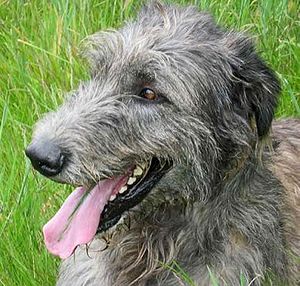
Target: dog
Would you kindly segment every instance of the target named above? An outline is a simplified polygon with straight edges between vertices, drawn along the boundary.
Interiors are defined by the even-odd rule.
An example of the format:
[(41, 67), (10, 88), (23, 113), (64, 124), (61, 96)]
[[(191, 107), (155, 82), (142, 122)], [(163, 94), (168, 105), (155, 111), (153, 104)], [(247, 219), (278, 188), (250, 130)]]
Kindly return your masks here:
[(239, 285), (241, 280), (252, 285), (261, 285), (271, 275), (284, 285), (299, 285), (300, 229), (299, 197), (300, 193), (300, 119), (286, 119), (272, 123), (280, 89), (276, 76), (256, 52), (252, 41), (242, 33), (226, 30), (218, 26), (209, 14), (199, 11), (194, 7), (181, 7), (154, 1), (142, 8), (135, 21), (128, 23), (117, 31), (99, 32), (87, 38), (84, 54), (91, 66), (91, 78), (79, 86), (56, 111), (51, 112), (37, 123), (31, 144), (25, 150), (34, 168), (52, 180), (77, 187), (58, 212), (44, 227), (44, 240), (49, 251), (63, 259), (57, 285), (154, 286), (188, 285), (187, 277), (196, 285), (212, 285), (213, 278), (221, 285)]

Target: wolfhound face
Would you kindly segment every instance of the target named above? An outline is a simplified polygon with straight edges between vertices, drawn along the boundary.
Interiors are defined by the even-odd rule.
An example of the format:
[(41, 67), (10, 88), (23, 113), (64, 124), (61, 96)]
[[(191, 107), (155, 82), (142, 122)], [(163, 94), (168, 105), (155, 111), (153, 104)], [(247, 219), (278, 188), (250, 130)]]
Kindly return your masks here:
[[(53, 180), (80, 187), (66, 203), (69, 212), (63, 208), (57, 219), (63, 225), (58, 234), (56, 220), (44, 228), (48, 249), (62, 257), (69, 256), (76, 245), (91, 240), (95, 232), (107, 229), (116, 223), (124, 212), (132, 208), (143, 208), (145, 196), (154, 203), (176, 199), (186, 201), (207, 200), (215, 194), (212, 185), (217, 186), (222, 181), (235, 157), (246, 152), (267, 134), (271, 123), (279, 87), (273, 74), (256, 54), (251, 41), (240, 33), (225, 31), (216, 25), (209, 15), (198, 12), (194, 7), (184, 8), (162, 6), (156, 3), (143, 9), (135, 22), (129, 23), (119, 31), (101, 32), (87, 38), (85, 54), (91, 65), (91, 79), (80, 85), (57, 111), (47, 114), (36, 126), (32, 144), (27, 148), (27, 153), (36, 169)], [(85, 235), (69, 245), (64, 241), (64, 253), (58, 241), (68, 240), (77, 223), (81, 226), (84, 218), (93, 226), (91, 230), (85, 230)], [(93, 211), (89, 219), (86, 213), (88, 208)]]

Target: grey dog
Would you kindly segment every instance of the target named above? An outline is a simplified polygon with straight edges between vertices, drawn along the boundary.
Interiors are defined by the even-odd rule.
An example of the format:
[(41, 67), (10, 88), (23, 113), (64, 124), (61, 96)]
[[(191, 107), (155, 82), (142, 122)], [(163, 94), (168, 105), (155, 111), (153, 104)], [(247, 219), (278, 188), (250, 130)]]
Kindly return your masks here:
[(181, 7), (153, 2), (143, 8), (136, 19), (117, 31), (100, 32), (88, 37), (84, 53), (91, 65), (91, 77), (74, 91), (57, 111), (47, 114), (36, 126), (32, 142), (25, 151), (35, 168), (50, 179), (77, 187), (54, 218), (43, 228), (47, 249), (64, 259), (58, 280), (58, 285), (153, 286), (189, 285), (188, 278), (196, 285), (211, 285), (214, 278), (222, 285), (239, 285), (242, 279), (252, 285), (261, 285), (270, 275), (284, 285), (299, 285), (300, 226), (299, 198), (300, 194), (300, 120), (292, 119), (272, 122), (280, 88), (275, 75), (258, 55), (251, 40), (243, 34), (218, 27), (208, 13), (199, 12), (195, 7)]

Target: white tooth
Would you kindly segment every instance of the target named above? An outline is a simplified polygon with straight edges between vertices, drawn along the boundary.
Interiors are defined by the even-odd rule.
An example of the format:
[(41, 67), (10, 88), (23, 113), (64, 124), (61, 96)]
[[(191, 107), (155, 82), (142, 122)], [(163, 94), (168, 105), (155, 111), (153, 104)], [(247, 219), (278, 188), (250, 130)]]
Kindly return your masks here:
[(113, 201), (116, 197), (116, 195), (111, 195), (110, 199), (109, 200), (109, 201)]
[(128, 185), (132, 185), (136, 180), (136, 178), (134, 177), (130, 177), (127, 183)]
[(137, 166), (136, 167), (133, 172), (133, 175), (136, 176), (141, 176), (143, 173), (143, 169), (141, 167)]
[(147, 163), (144, 163), (140, 164), (140, 166), (143, 170), (147, 168)]
[(123, 193), (127, 190), (127, 186), (123, 186), (119, 191), (119, 193), (123, 194), (121, 193)]

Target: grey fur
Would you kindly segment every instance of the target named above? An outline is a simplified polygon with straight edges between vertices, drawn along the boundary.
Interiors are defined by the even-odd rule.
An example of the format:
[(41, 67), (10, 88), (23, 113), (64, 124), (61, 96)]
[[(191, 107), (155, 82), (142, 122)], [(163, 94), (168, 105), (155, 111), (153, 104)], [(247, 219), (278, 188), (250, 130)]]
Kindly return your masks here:
[[(45, 140), (54, 142), (69, 154), (68, 164), (54, 180), (68, 184), (90, 186), (101, 179), (121, 173), (134, 163), (149, 160), (152, 156), (173, 161), (174, 167), (159, 183), (142, 203), (124, 216), (124, 222), (92, 242), (87, 251), (85, 247), (78, 248), (74, 256), (63, 262), (57, 285), (153, 286), (187, 285), (166, 266), (175, 260), (190, 276), (197, 285), (210, 285), (209, 268), (219, 280), (221, 285), (239, 285), (241, 273), (250, 285), (259, 285), (267, 271), (272, 271), (288, 285), (296, 285), (299, 277), (299, 268), (290, 256), (290, 252), (299, 256), (299, 229), (296, 225), (297, 211), (288, 215), (284, 207), (289, 188), (280, 182), (280, 168), (275, 173), (271, 148), (264, 148), (266, 142), (275, 149), (275, 158), (288, 168), (289, 160), (281, 155), (282, 138), (270, 140), (268, 136), (280, 87), (275, 76), (256, 53), (251, 40), (241, 33), (224, 30), (216, 25), (210, 15), (198, 11), (193, 7), (180, 7), (153, 2), (142, 9), (136, 21), (128, 23), (118, 31), (101, 32), (87, 38), (85, 54), (91, 65), (91, 79), (81, 84), (58, 110), (45, 116), (37, 125), (33, 140)], [(162, 102), (147, 102), (138, 97), (139, 91), (145, 86), (149, 86), (165, 97)], [(300, 152), (299, 121), (295, 121), (295, 127), (284, 140), (291, 140), (295, 152)], [(299, 171), (295, 176), (295, 194), (299, 194)], [(284, 133), (287, 123), (276, 126)], [(299, 169), (299, 156), (294, 166)], [(110, 243), (106, 249), (104, 239)]]

